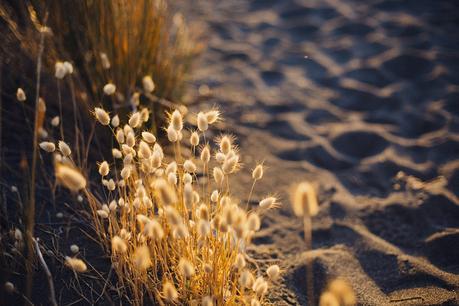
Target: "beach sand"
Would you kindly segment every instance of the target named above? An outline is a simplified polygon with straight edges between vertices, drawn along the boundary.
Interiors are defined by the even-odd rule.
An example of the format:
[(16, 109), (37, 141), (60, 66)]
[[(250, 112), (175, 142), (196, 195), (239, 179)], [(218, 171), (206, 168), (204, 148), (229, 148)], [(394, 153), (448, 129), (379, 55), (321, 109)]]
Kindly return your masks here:
[[(256, 246), (249, 251), (263, 266), (278, 262), (284, 278), (271, 288), (269, 296), (274, 305), (306, 305), (305, 257), (314, 257), (314, 284), (316, 302), (330, 279), (341, 277), (348, 280), (356, 292), (359, 305), (458, 305), (459, 274), (459, 1), (353, 1), (349, 0), (303, 1), (218, 1), (202, 0), (183, 4), (186, 18), (203, 23), (209, 46), (196, 65), (192, 86), (205, 94), (191, 108), (191, 112), (215, 104), (220, 105), (226, 119), (220, 126), (238, 137), (246, 173), (233, 195), (246, 200), (250, 183), (250, 170), (257, 161), (263, 161), (269, 167), (263, 180), (256, 186), (252, 206), (265, 196), (277, 191), (282, 203), (281, 208), (271, 212), (263, 221), (262, 230), (254, 239)], [(306, 252), (303, 240), (302, 222), (291, 213), (289, 194), (292, 184), (307, 179), (317, 186), (321, 212), (313, 219), (313, 252)]]

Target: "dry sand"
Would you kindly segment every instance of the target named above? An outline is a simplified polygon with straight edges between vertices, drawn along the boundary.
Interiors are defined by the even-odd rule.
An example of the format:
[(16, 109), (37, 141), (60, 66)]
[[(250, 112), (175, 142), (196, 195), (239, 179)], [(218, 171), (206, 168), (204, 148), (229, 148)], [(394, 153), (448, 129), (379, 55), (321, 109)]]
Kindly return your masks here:
[[(256, 160), (265, 160), (269, 168), (265, 178), (255, 189), (256, 199), (278, 190), (284, 206), (264, 219), (263, 229), (255, 239), (256, 245), (250, 252), (265, 265), (276, 261), (283, 270), (284, 280), (271, 289), (270, 297), (275, 305), (306, 305), (305, 288), (305, 252), (301, 222), (289, 211), (288, 190), (292, 183), (302, 180), (311, 180), (317, 184), (321, 207), (319, 215), (313, 219), (313, 248), (316, 300), (329, 279), (340, 276), (348, 280), (356, 291), (360, 305), (458, 305), (459, 262), (459, 1), (353, 1), (349, 0), (305, 1), (219, 1), (201, 0), (184, 4), (188, 18), (202, 21), (207, 28), (209, 46), (197, 67), (194, 82), (195, 87), (205, 84), (211, 88), (211, 95), (191, 110), (214, 104), (221, 105), (225, 115), (224, 129), (238, 136), (246, 167), (250, 169)], [(241, 198), (245, 198), (250, 178), (247, 174), (239, 187)]]

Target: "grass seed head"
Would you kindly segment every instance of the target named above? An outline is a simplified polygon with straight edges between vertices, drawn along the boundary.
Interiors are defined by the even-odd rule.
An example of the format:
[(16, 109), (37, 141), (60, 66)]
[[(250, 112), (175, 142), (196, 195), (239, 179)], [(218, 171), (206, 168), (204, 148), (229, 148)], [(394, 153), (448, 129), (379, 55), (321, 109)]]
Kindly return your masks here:
[(60, 122), (60, 117), (58, 116), (56, 116), (52, 118), (51, 123), (52, 126), (56, 127), (58, 126)]
[(199, 135), (196, 131), (195, 131), (191, 133), (190, 140), (190, 144), (195, 147), (199, 145), (199, 140), (200, 142)]
[(119, 116), (117, 115), (115, 115), (111, 120), (111, 124), (113, 128), (117, 128), (119, 126), (120, 122)]
[(104, 85), (103, 90), (104, 94), (109, 95), (110, 95), (114, 94), (116, 90), (116, 86), (115, 85), (111, 83), (106, 83), (108, 84)]
[(274, 281), (277, 280), (280, 274), (280, 269), (278, 265), (271, 265), (267, 270), (266, 272), (270, 280)]
[(201, 132), (205, 132), (208, 128), (208, 122), (207, 117), (204, 112), (199, 112), (197, 116), (197, 122), (198, 128)]
[(185, 258), (181, 258), (179, 262), (178, 267), (179, 272), (183, 277), (187, 278), (191, 278), (195, 273), (195, 269), (193, 265), (189, 260)]
[(116, 254), (123, 254), (127, 252), (128, 247), (124, 239), (116, 235), (114, 236), (113, 237), (111, 241), (112, 251), (112, 252)]
[(64, 64), (65, 63), (60, 62), (56, 62), (55, 65), (55, 77), (58, 79), (63, 79), (65, 76), (67, 72), (67, 70)]
[(154, 144), (156, 142), (156, 138), (152, 133), (144, 131), (143, 133), (142, 131), (142, 137), (144, 140), (145, 141), (150, 144)]
[(308, 211), (310, 216), (315, 216), (318, 212), (319, 208), (318, 206), (317, 197), (314, 189), (312, 185), (308, 182), (303, 182), (298, 185), (293, 193), (292, 198), (292, 205), (295, 215), (299, 216), (303, 216), (306, 208)]
[(150, 252), (149, 248), (145, 245), (142, 245), (135, 250), (132, 256), (132, 260), (134, 267), (135, 267), (140, 271), (144, 271), (148, 269), (151, 265), (152, 264), (150, 256)]
[(164, 297), (167, 301), (173, 302), (178, 300), (178, 293), (175, 287), (171, 281), (164, 281), (162, 292)]
[(61, 152), (63, 156), (67, 157), (71, 155), (71, 150), (68, 144), (67, 144), (63, 141), (59, 141), (58, 144), (59, 149)]
[(76, 192), (86, 187), (86, 180), (82, 174), (77, 170), (67, 165), (61, 163), (57, 163), (55, 167), (55, 175), (58, 183), (62, 185), (72, 191)]
[(325, 292), (320, 295), (319, 306), (340, 306), (340, 303), (337, 297), (332, 293), (328, 291)]
[(145, 76), (144, 76), (142, 80), (142, 83), (144, 91), (148, 93), (152, 93), (154, 91), (155, 87), (155, 85), (153, 81), (151, 76), (149, 75)]
[(23, 89), (22, 88), (18, 88), (16, 93), (16, 97), (18, 101), (22, 102), (26, 101), (26, 95)]
[(255, 180), (260, 180), (263, 176), (264, 171), (263, 166), (264, 165), (260, 164), (256, 166), (252, 173), (252, 178)]
[(44, 141), (39, 144), (40, 148), (47, 152), (54, 152), (56, 148), (54, 143), (46, 141)]
[(107, 176), (109, 172), (110, 168), (109, 170), (109, 165), (107, 161), (103, 161), (99, 166), (99, 170), (98, 170), (100, 175), (103, 177)]
[(72, 258), (67, 256), (65, 258), (65, 265), (67, 266), (74, 271), (78, 273), (82, 273), (86, 271), (87, 271), (87, 265), (81, 260), (76, 258)]
[(94, 110), (94, 113), (97, 120), (103, 125), (109, 125), (110, 121), (110, 117), (108, 113), (104, 110), (101, 108), (96, 107)]

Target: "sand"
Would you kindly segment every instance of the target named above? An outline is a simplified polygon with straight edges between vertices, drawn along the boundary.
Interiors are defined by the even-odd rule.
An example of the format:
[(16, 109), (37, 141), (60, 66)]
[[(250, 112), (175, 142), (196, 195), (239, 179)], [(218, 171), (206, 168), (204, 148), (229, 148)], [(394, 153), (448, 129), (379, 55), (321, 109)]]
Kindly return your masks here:
[[(306, 305), (305, 258), (313, 255), (316, 301), (329, 280), (339, 276), (349, 281), (358, 296), (359, 305), (457, 305), (459, 278), (459, 37), (459, 3), (455, 1), (354, 1), (350, 0), (304, 1), (218, 1), (202, 0), (183, 4), (185, 16), (204, 25), (208, 47), (197, 64), (192, 85), (196, 89), (203, 85), (209, 86), (210, 94), (191, 106), (192, 111), (218, 104), (222, 109), (226, 119), (221, 126), (238, 137), (246, 172), (235, 194), (242, 199), (247, 197), (247, 186), (250, 182), (249, 171), (256, 161), (264, 161), (269, 167), (264, 180), (256, 186), (253, 206), (264, 196), (277, 191), (284, 205), (264, 218), (263, 229), (254, 239), (256, 246), (249, 251), (263, 265), (278, 263), (283, 271), (283, 279), (272, 288), (269, 296), (274, 305)], [(307, 179), (317, 185), (321, 211), (313, 220), (313, 252), (306, 252), (303, 241), (302, 222), (291, 213), (288, 192), (293, 183)]]

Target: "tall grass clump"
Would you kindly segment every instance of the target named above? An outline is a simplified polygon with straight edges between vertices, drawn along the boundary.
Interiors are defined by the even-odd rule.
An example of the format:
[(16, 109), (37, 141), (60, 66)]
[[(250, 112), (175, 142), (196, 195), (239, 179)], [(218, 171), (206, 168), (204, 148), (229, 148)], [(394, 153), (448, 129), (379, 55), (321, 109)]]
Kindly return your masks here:
[(48, 7), (43, 7), (42, 1), (36, 1), (36, 5), (43, 10), (48, 8), (50, 17), (49, 25), (54, 31), (57, 45), (62, 54), (67, 54), (80, 68), (80, 73), (95, 101), (102, 99), (101, 90), (107, 83), (116, 84), (116, 95), (104, 101), (106, 107), (111, 107), (138, 102), (137, 89), (142, 86), (137, 77), (139, 75), (147, 75), (153, 82), (156, 96), (173, 101), (179, 101), (184, 91), (186, 77), (192, 60), (201, 48), (194, 35), (181, 14), (172, 12), (165, 0), (138, 0), (134, 1), (116, 0), (93, 1), (87, 0), (76, 1), (70, 0), (52, 1)]
[[(133, 112), (123, 123), (119, 116), (110, 114), (102, 108), (95, 108), (93, 113), (98, 123), (112, 130), (115, 144), (111, 156), (97, 163), (99, 187), (86, 182), (81, 170), (76, 169), (71, 153), (66, 155), (62, 148), (54, 154), (57, 181), (73, 192), (85, 195), (91, 212), (93, 225), (105, 249), (110, 255), (112, 265), (118, 276), (120, 283), (126, 288), (132, 304), (141, 305), (147, 301), (185, 305), (196, 303), (204, 305), (260, 305), (266, 302), (265, 296), (271, 281), (279, 278), (280, 270), (276, 264), (268, 268), (265, 275), (248, 264), (253, 261), (245, 251), (254, 233), (260, 229), (262, 215), (277, 205), (274, 198), (263, 205), (247, 210), (245, 201), (240, 203), (241, 194), (232, 194), (230, 180), (241, 167), (241, 159), (233, 138), (228, 136), (218, 137), (215, 144), (207, 142), (208, 129), (221, 118), (217, 109), (197, 113), (197, 130), (192, 132), (186, 130), (183, 116), (178, 109), (168, 114), (167, 125), (164, 129), (170, 144), (164, 146), (173, 150), (172, 156), (168, 157), (154, 134), (144, 127), (150, 119), (146, 108)], [(76, 272), (85, 273), (87, 266), (79, 259), (68, 257), (65, 263)], [(257, 165), (253, 174), (254, 181), (262, 179), (264, 165)], [(42, 142), (41, 146), (46, 152), (51, 145)], [(185, 150), (189, 144), (190, 150)]]

